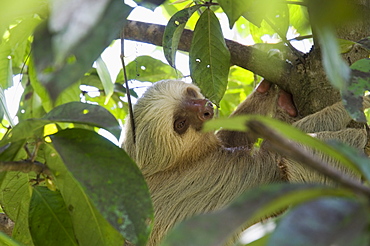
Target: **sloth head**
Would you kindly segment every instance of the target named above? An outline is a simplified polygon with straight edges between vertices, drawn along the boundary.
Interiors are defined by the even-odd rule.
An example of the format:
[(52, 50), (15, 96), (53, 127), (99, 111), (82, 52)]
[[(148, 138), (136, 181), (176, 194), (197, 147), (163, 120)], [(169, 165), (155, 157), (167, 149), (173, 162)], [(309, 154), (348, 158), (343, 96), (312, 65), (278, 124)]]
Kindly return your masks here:
[(153, 173), (165, 170), (181, 163), (190, 162), (199, 155), (199, 148), (203, 149), (208, 143), (212, 137), (213, 133), (205, 133), (201, 131), (204, 122), (213, 118), (214, 113), (212, 103), (203, 96), (197, 86), (180, 81), (168, 80), (155, 83), (151, 86), (147, 90), (134, 106), (134, 115), (136, 131), (136, 144), (133, 143), (130, 121), (127, 119), (125, 137), (123, 147), (128, 153), (137, 163), (144, 173)]

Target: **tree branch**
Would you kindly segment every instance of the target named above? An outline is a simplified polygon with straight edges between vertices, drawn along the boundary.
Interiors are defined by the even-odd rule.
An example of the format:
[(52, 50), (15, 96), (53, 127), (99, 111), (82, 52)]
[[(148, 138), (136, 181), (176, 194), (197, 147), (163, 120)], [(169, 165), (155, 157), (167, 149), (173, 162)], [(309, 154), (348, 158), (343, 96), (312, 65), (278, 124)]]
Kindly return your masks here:
[(50, 176), (52, 175), (51, 171), (49, 170), (47, 166), (39, 162), (35, 161), (23, 160), (25, 161), (13, 161), (5, 162), (1, 161), (0, 164), (0, 172), (9, 171), (20, 171), (25, 173), (32, 172), (32, 171), (38, 174), (42, 173), (47, 175)]
[(268, 127), (262, 123), (257, 121), (251, 121), (246, 124), (251, 130), (255, 132), (262, 137), (268, 140), (272, 147), (280, 154), (298, 162), (303, 163), (309, 167), (325, 175), (340, 184), (352, 190), (360, 192), (369, 196), (370, 194), (370, 188), (361, 184), (361, 183), (347, 176), (338, 170), (334, 168), (327, 163), (309, 153), (309, 152), (300, 146), (284, 138), (277, 133), (272, 129)]
[[(236, 65), (251, 71), (278, 85), (285, 90), (289, 92), (289, 86), (287, 83), (290, 77), (290, 73), (293, 66), (289, 63), (281, 60), (275, 57), (271, 57), (266, 53), (259, 50), (251, 46), (246, 46), (231, 40), (226, 40), (226, 44), (230, 51), (231, 57), (231, 65)], [(162, 40), (165, 27), (166, 26), (154, 24), (135, 21), (128, 21), (127, 25), (124, 28), (124, 35), (125, 39), (153, 44), (158, 46), (162, 46)], [(178, 50), (189, 52), (193, 35), (193, 31), (185, 29), (180, 40)]]

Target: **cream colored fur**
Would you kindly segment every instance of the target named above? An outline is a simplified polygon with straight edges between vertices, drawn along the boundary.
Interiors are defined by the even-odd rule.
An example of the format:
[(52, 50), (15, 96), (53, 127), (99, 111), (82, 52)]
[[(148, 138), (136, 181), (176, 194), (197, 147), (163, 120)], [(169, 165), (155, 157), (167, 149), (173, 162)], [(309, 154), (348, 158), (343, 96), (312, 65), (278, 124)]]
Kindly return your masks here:
[[(141, 169), (149, 186), (155, 211), (155, 218), (153, 230), (149, 240), (148, 246), (156, 246), (175, 224), (191, 216), (219, 209), (227, 205), (244, 191), (260, 185), (284, 181), (284, 177), (277, 164), (281, 160), (280, 156), (262, 147), (259, 151), (250, 151), (251, 141), (256, 138), (247, 133), (221, 131), (217, 134), (198, 131), (191, 127), (181, 136), (173, 130), (174, 118), (174, 113), (181, 108), (184, 101), (186, 88), (191, 87), (196, 91), (199, 99), (204, 98), (196, 86), (179, 81), (160, 81), (150, 87), (134, 107), (134, 116), (136, 128), (136, 145), (133, 140), (130, 121), (126, 119), (125, 136), (123, 147), (136, 162)], [(338, 130), (344, 129), (350, 119), (340, 104), (322, 112), (303, 119), (294, 124), (299, 128), (312, 132)], [(233, 115), (255, 113), (268, 115), (291, 122), (293, 120), (277, 109), (276, 104), (278, 88), (274, 87), (266, 94), (254, 93), (240, 105)], [(323, 139), (337, 138), (360, 149), (364, 147), (366, 135), (363, 130), (350, 129), (339, 133), (318, 133), (318, 137)], [(322, 177), (317, 178), (316, 174), (297, 163), (291, 161), (287, 161), (289, 177), (294, 181), (322, 181)]]

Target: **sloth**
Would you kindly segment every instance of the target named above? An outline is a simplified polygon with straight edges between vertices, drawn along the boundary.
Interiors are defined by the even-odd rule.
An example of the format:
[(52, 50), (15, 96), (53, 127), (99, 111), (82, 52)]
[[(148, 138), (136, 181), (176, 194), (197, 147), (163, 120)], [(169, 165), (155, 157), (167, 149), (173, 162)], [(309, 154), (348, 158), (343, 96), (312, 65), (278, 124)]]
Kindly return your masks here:
[[(133, 109), (135, 128), (135, 136), (132, 132), (132, 124), (126, 119), (124, 138), (122, 147), (137, 164), (141, 170), (149, 187), (154, 208), (155, 218), (148, 245), (152, 246), (159, 245), (164, 236), (175, 224), (192, 216), (220, 209), (224, 207), (246, 190), (263, 185), (288, 181), (297, 182), (302, 181), (309, 182), (314, 181), (327, 182), (324, 176), (316, 173), (293, 161), (285, 160), (284, 170), (278, 165), (283, 158), (263, 144), (258, 150), (253, 149), (253, 145), (257, 137), (251, 133), (221, 130), (217, 132), (203, 132), (202, 127), (205, 122), (213, 118), (214, 114), (213, 105), (201, 93), (199, 88), (192, 84), (174, 80), (168, 80), (155, 83), (138, 100)], [(363, 149), (367, 141), (366, 131), (361, 129), (345, 129), (351, 119), (340, 102), (297, 121), (297, 111), (290, 95), (284, 91), (264, 80), (250, 96), (238, 106), (231, 116), (246, 114), (268, 115), (292, 124), (305, 132), (314, 132), (319, 139), (336, 139), (359, 149)], [(370, 106), (368, 100), (365, 106)]]

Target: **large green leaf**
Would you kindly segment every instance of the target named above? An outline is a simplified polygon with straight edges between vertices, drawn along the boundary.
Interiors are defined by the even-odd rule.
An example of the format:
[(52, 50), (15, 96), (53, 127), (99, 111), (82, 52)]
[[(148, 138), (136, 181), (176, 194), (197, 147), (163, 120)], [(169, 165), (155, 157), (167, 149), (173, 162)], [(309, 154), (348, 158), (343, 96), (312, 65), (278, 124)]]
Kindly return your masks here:
[(43, 118), (53, 122), (68, 122), (83, 123), (104, 128), (110, 132), (118, 139), (120, 135), (121, 131), (119, 124), (115, 117), (107, 110), (103, 107), (96, 105), (78, 102), (71, 102), (69, 103), (63, 104), (55, 108), (44, 116)]
[(162, 44), (165, 57), (170, 65), (175, 68), (175, 57), (179, 42), (183, 31), (188, 20), (194, 12), (198, 10), (202, 5), (196, 5), (191, 7), (183, 9), (172, 16), (166, 25), (165, 30), (163, 36), (163, 40)]
[(306, 203), (294, 209), (287, 214), (277, 226), (276, 230), (272, 234), (267, 245), (272, 246), (287, 246), (308, 245), (323, 246), (332, 245), (345, 246), (350, 245), (363, 246), (367, 246), (369, 242), (369, 237), (368, 230), (369, 222), (367, 214), (367, 207), (355, 200), (340, 198), (326, 198)]
[(124, 241), (122, 237), (97, 210), (79, 183), (66, 168), (58, 153), (51, 145), (47, 144), (47, 145), (42, 146), (44, 155), (49, 168), (51, 169), (55, 176), (55, 181), (58, 189), (60, 190), (71, 217), (76, 237), (78, 241), (79, 245), (100, 246), (119, 245), (123, 245)]
[(51, 123), (63, 122), (80, 123), (100, 127), (110, 131), (118, 139), (120, 135), (120, 126), (116, 119), (104, 108), (100, 106), (78, 102), (66, 103), (55, 108), (47, 114), (42, 119), (29, 119), (21, 122), (14, 127), (9, 134), (0, 141), (0, 146), (3, 146), (8, 143), (32, 137), (43, 137), (43, 133), (42, 131), (44, 126)]
[(192, 245), (200, 245), (204, 246), (211, 245), (220, 245), (239, 228), (244, 225), (250, 224), (282, 211), (291, 205), (299, 204), (316, 198), (326, 196), (352, 196), (352, 193), (345, 190), (338, 189), (321, 185), (307, 184), (274, 184), (249, 190), (236, 199), (230, 206), (222, 210), (194, 217), (186, 221), (179, 224), (169, 235), (165, 240), (164, 245), (174, 245), (178, 246), (185, 245), (189, 245), (190, 240)]
[(137, 245), (145, 245), (149, 234), (149, 229), (147, 223), (148, 219), (152, 219), (153, 213), (149, 192), (141, 172), (123, 150), (96, 133), (91, 131), (79, 129), (68, 129), (57, 133), (51, 137), (54, 145), (67, 167), (73, 174), (86, 188), (86, 192), (106, 219), (130, 241)]
[(29, 226), (33, 241), (38, 246), (46, 246), (53, 245), (57, 246), (70, 245), (78, 245), (77, 241), (75, 237), (71, 218), (69, 212), (59, 191), (50, 191), (47, 187), (35, 186), (33, 189), (32, 197), (30, 202), (29, 213)]
[(206, 9), (199, 19), (195, 28), (189, 56), (191, 75), (193, 82), (201, 88), (203, 94), (210, 100), (218, 106), (226, 90), (228, 75), (230, 64), (230, 54), (225, 42), (219, 22), (212, 10)]
[[(16, 222), (13, 232), (13, 237), (19, 241), (27, 245), (33, 245), (28, 226), (28, 212), (29, 202), (31, 198), (30, 179), (35, 177), (35, 175), (17, 172), (0, 172), (0, 203), (3, 209), (9, 217), (11, 219)], [(27, 156), (25, 150), (24, 151), (25, 140), (10, 143), (2, 148), (2, 152), (0, 154), (0, 161), (9, 161), (25, 159)]]
[[(109, 0), (91, 5), (91, 1), (85, 0), (78, 2), (76, 8), (70, 8), (70, 3), (60, 2), (54, 4), (59, 5), (59, 9), (53, 7), (52, 16), (49, 21), (52, 30), (48, 29), (47, 24), (40, 28), (35, 34), (35, 39), (33, 43), (33, 48), (38, 78), (45, 87), (54, 102), (62, 91), (82, 77), (84, 73), (88, 70), (101, 53), (118, 35), (126, 20), (131, 8), (119, 0)], [(81, 23), (80, 20), (84, 15), (89, 24), (87, 28), (79, 28)], [(57, 23), (61, 17), (62, 23)], [(67, 19), (70, 15), (71, 19)], [(94, 11), (96, 15), (92, 14)]]

